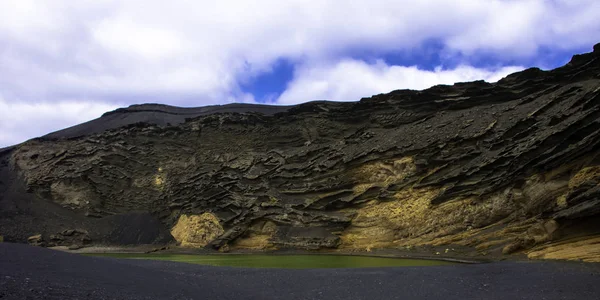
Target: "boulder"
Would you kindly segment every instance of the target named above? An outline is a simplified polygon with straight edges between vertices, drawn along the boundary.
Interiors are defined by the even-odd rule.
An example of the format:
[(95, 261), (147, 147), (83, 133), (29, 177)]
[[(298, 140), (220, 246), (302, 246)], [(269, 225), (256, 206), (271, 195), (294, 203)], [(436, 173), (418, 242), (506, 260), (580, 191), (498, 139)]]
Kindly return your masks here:
[(30, 236), (27, 240), (30, 245), (37, 246), (44, 246), (45, 244), (45, 243), (41, 234), (37, 234), (37, 235)]

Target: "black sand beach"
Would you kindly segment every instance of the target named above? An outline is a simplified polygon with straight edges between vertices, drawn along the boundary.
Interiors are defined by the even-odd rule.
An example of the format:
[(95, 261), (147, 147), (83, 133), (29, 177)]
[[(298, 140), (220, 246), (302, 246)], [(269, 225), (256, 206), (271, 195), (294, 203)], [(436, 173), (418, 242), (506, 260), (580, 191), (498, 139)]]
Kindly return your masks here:
[(446, 266), (385, 268), (296, 270), (213, 267), (170, 262), (139, 260), (121, 260), (109, 258), (89, 257), (25, 245), (0, 243), (0, 299), (346, 299), (582, 299), (600, 299), (600, 264), (561, 262), (505, 262)]

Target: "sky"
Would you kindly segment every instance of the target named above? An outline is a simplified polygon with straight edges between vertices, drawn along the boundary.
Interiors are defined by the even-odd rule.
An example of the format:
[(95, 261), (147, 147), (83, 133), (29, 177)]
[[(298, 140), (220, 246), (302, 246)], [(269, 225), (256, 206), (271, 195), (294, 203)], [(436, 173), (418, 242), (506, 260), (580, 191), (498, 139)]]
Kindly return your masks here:
[(222, 0), (218, 1), (190, 0), (136, 0), (124, 1), (102, 0), (0, 0), (0, 147), (16, 144), (28, 139), (99, 117), (105, 112), (133, 104), (156, 103), (190, 107), (237, 102), (285, 105), (317, 100), (350, 101), (398, 89), (423, 89), (434, 85), (477, 80), (496, 81), (509, 74), (533, 66), (549, 69), (564, 65), (573, 54), (590, 52), (594, 44), (600, 42), (600, 1), (596, 0), (353, 0)]

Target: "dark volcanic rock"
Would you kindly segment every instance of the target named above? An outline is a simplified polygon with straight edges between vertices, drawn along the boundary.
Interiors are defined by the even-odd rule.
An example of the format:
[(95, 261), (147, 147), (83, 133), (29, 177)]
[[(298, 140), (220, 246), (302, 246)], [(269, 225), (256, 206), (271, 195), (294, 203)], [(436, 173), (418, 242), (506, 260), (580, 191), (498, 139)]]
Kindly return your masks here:
[(235, 113), (258, 112), (266, 115), (270, 115), (287, 110), (287, 106), (278, 106), (258, 105), (242, 104), (234, 103), (236, 104), (220, 105), (192, 108), (184, 108), (158, 104), (153, 104), (133, 105), (126, 108), (122, 108), (106, 113), (100, 118), (78, 125), (45, 135), (42, 139), (69, 138), (73, 138), (102, 132), (106, 130), (113, 129), (134, 124), (142, 126), (147, 125), (152, 125), (169, 126), (184, 123), (186, 119), (213, 114), (222, 113)]
[[(92, 121), (0, 151), (0, 233), (8, 240), (24, 242), (28, 236), (41, 232), (49, 236), (71, 228), (85, 228), (94, 243), (119, 244), (166, 243), (174, 239), (183, 245), (241, 248), (331, 248), (362, 249), (455, 244), (472, 247), (481, 253), (527, 251), (531, 257), (599, 259), (597, 255), (586, 256), (600, 232), (593, 219), (600, 213), (600, 129), (600, 62), (597, 45), (594, 52), (575, 56), (566, 66), (548, 72), (535, 68), (512, 74), (494, 84), (481, 81), (436, 86), (423, 91), (399, 90), (350, 103), (314, 102), (288, 107), (238, 105), (185, 109), (152, 104), (119, 109)], [(550, 232), (545, 226), (549, 221), (557, 224)]]

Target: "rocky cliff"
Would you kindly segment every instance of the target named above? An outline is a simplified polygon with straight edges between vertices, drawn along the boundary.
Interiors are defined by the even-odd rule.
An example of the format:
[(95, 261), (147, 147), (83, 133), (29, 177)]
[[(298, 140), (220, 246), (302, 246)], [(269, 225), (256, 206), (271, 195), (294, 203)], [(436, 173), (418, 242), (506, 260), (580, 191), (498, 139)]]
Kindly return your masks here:
[(8, 241), (54, 245), (113, 244), (121, 245), (177, 243), (182, 246), (240, 249), (348, 249), (407, 248), (422, 246), (467, 247), (481, 253), (524, 253), (533, 258), (561, 258), (600, 261), (600, 44), (590, 53), (574, 56), (567, 65), (547, 72), (534, 68), (510, 75), (494, 84), (481, 81), (435, 86), (424, 91), (399, 90), (350, 103), (314, 102), (288, 107), (235, 105), (188, 109), (157, 105), (139, 105), (110, 112), (99, 119), (14, 146), (0, 150), (0, 234)]

